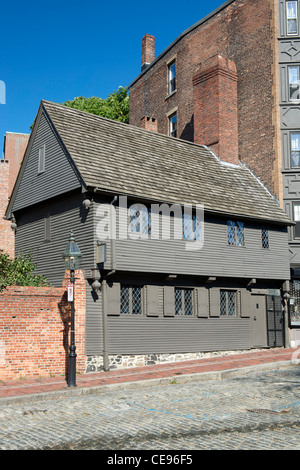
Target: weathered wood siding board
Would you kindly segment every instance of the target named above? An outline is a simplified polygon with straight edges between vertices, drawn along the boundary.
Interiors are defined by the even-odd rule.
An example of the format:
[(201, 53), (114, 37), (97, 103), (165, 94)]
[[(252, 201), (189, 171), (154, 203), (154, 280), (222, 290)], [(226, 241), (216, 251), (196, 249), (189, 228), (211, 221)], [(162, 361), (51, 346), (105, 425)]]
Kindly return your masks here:
[(180, 353), (232, 349), (248, 349), (251, 347), (250, 342), (250, 320), (238, 318), (223, 319), (187, 318), (124, 318), (108, 317), (108, 341), (110, 354), (139, 354), (162, 353)]
[(86, 304), (87, 308), (86, 323), (86, 334), (85, 341), (86, 355), (102, 355), (103, 351), (103, 329), (102, 306), (102, 302), (101, 293), (98, 294), (94, 292), (91, 286), (91, 282), (87, 282)]
[[(20, 209), (67, 192), (76, 188), (81, 187), (79, 181), (72, 167), (54, 134), (44, 114), (42, 114), (39, 125), (23, 175), (13, 207), (13, 212)], [(38, 174), (39, 150), (45, 144), (45, 172)]]
[[(26, 214), (21, 213), (17, 218), (16, 245), (16, 254), (32, 251), (37, 273), (45, 275), (49, 282), (55, 286), (60, 286), (64, 275), (65, 269), (64, 261), (62, 256), (70, 235), (70, 231), (73, 230), (82, 254), (82, 269), (90, 269), (94, 266), (95, 246), (93, 239), (93, 212), (92, 208), (87, 211), (82, 207), (82, 194), (75, 195), (66, 198), (62, 197), (27, 210)], [(51, 240), (45, 242), (45, 225), (44, 216), (50, 212)]]

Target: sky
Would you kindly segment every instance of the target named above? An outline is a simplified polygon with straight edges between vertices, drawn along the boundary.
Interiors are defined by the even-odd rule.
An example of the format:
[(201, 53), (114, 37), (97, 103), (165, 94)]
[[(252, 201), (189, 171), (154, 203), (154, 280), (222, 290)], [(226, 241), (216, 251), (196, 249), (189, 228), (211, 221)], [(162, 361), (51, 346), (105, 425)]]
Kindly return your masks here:
[(78, 96), (98, 96), (104, 99), (120, 86), (128, 86), (140, 72), (142, 37), (146, 34), (154, 35), (156, 40), (156, 57), (184, 31), (225, 2), (225, 0), (171, 0), (132, 1), (108, 0), (53, 0), (49, 2), (33, 1), (27, 2), (15, 0), (14, 2), (1, 2), (0, 10), (1, 25), (0, 32), (1, 43), (0, 54), (0, 151), (2, 156), (4, 136), (6, 132), (30, 133), (30, 127), (37, 113), (41, 99), (62, 103)]

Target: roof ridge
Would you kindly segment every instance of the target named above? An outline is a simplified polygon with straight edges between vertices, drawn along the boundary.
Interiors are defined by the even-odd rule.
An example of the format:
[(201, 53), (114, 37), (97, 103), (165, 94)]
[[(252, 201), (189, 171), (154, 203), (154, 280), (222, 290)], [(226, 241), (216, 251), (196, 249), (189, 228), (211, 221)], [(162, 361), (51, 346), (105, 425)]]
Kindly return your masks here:
[(180, 144), (187, 144), (193, 146), (197, 148), (201, 148), (206, 150), (219, 161), (222, 162), (222, 161), (210, 148), (203, 144), (199, 144), (194, 142), (179, 138), (171, 136), (158, 132), (142, 128), (142, 127), (135, 126), (131, 124), (120, 121), (115, 120), (102, 116), (75, 108), (59, 103), (42, 99), (41, 102), (43, 105), (44, 103), (60, 107), (60, 108), (70, 110), (68, 111), (74, 112), (81, 113), (95, 119), (99, 118), (101, 120), (106, 121), (110, 123), (114, 123), (116, 125), (125, 126), (130, 128), (137, 132), (145, 133), (157, 136), (174, 141)]

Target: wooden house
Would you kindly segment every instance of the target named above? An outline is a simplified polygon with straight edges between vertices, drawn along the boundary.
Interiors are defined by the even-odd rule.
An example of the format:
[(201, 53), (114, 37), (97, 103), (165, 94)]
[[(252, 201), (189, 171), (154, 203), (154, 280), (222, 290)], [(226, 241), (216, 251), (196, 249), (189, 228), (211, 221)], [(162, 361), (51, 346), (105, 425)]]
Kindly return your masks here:
[(14, 221), (16, 253), (32, 250), (37, 272), (45, 275), (51, 284), (60, 286), (65, 270), (62, 254), (72, 229), (82, 253), (82, 267), (86, 280), (86, 346), (87, 370), (107, 369), (112, 365), (128, 364), (128, 358), (143, 358), (144, 363), (153, 363), (171, 357), (189, 358), (205, 351), (236, 350), (264, 347), (284, 346), (285, 338), (282, 295), (290, 276), (287, 228), (293, 223), (263, 185), (246, 166), (222, 161), (207, 147), (90, 114), (43, 100), (40, 105), (21, 168), (5, 216)]

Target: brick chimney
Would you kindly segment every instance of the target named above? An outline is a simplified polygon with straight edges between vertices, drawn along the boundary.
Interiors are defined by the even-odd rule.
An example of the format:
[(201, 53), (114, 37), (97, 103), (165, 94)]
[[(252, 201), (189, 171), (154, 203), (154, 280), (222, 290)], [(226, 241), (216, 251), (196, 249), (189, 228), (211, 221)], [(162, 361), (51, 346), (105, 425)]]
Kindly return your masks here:
[(141, 67), (142, 72), (155, 58), (155, 37), (151, 35), (147, 34), (143, 37), (142, 42), (142, 48)]
[(146, 116), (142, 118), (141, 121), (140, 127), (151, 131), (157, 132), (157, 119), (153, 117), (147, 116)]
[(238, 126), (237, 103), (237, 83), (238, 77), (236, 67), (234, 61), (226, 59), (220, 55), (215, 55), (202, 63), (193, 76), (194, 110), (194, 142), (200, 144), (210, 147), (217, 155), (220, 159), (231, 163), (238, 164)]
[(9, 180), (8, 195), (10, 196), (14, 186), (24, 155), (28, 142), (30, 135), (28, 134), (22, 134), (10, 132), (7, 132), (5, 136), (4, 149), (4, 157), (9, 163)]
[(2, 249), (13, 258), (14, 256), (14, 233), (11, 227), (11, 221), (5, 220), (4, 219), (6, 208), (20, 168), (27, 145), (29, 137), (27, 134), (20, 134), (7, 132), (5, 135), (3, 158), (0, 158), (0, 249)]

